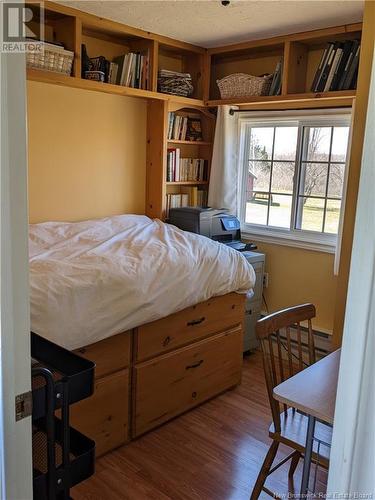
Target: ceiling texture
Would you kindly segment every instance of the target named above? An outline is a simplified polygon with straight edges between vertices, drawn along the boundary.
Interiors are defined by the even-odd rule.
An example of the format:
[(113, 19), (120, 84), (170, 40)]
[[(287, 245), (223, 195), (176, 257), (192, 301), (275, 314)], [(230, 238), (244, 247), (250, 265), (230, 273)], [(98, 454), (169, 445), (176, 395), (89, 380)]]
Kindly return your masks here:
[(228, 6), (223, 6), (220, 0), (106, 0), (102, 1), (82, 0), (66, 0), (58, 2), (90, 13), (149, 31), (181, 40), (205, 47), (211, 47), (248, 40), (271, 37), (285, 34), (322, 28), (361, 21), (364, 1), (358, 0), (232, 0)]

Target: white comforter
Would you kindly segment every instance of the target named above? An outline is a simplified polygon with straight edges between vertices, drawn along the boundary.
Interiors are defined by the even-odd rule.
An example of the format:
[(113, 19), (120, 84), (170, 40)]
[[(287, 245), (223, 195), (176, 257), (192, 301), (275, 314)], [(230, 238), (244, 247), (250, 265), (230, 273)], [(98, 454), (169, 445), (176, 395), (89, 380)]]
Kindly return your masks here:
[(255, 273), (244, 257), (238, 252), (204, 237), (186, 232), (157, 220), (152, 220), (145, 216), (121, 215), (98, 220), (75, 223), (50, 222), (31, 225), (29, 235), (31, 302), (31, 326), (33, 331), (69, 349), (81, 347), (148, 322), (161, 318), (212, 297), (232, 292), (246, 293), (255, 284)]

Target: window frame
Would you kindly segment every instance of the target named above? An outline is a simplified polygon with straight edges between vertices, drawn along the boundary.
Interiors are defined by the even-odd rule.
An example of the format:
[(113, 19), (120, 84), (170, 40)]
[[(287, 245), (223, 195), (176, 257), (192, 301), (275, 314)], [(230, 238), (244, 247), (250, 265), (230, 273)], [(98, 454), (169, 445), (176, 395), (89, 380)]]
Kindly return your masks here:
[[(335, 253), (337, 242), (337, 235), (328, 233), (293, 228), (296, 219), (303, 148), (304, 144), (303, 135), (304, 127), (341, 126), (351, 126), (351, 108), (332, 109), (306, 111), (256, 112), (241, 113), (238, 124), (239, 141), (238, 174), (238, 211), (243, 235), (261, 242), (267, 242), (287, 245), (331, 253)], [(295, 161), (295, 172), (293, 184), (291, 218), (290, 229), (249, 223), (245, 223), (246, 207), (246, 195), (249, 170), (248, 166), (249, 134), (247, 130), (253, 126), (294, 126), (298, 126), (297, 143), (297, 151)], [(346, 154), (343, 189), (342, 193), (340, 215), (345, 205), (346, 189), (346, 179), (347, 175), (351, 133), (349, 129), (349, 136)]]

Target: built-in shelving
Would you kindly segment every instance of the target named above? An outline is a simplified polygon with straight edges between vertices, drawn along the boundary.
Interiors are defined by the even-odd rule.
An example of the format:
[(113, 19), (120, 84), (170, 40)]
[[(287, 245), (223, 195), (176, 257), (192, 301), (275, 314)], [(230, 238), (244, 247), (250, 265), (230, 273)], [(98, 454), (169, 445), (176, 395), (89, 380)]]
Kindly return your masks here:
[(200, 106), (204, 106), (203, 100), (187, 98), (145, 90), (107, 83), (98, 82), (84, 79), (78, 77), (61, 75), (58, 73), (29, 68), (27, 71), (27, 77), (29, 80), (75, 88), (91, 91), (102, 92), (116, 95), (133, 97), (147, 99), (154, 99), (167, 101), (170, 100), (187, 105)]
[[(208, 57), (209, 77), (206, 83), (205, 98), (207, 105), (212, 106), (223, 104), (250, 104), (254, 102), (262, 103), (282, 101), (332, 97), (355, 97), (355, 90), (314, 94), (311, 90), (312, 82), (326, 44), (330, 41), (361, 40), (362, 23), (356, 23), (341, 26), (261, 40), (250, 41), (232, 45), (208, 49)], [(245, 73), (258, 76), (264, 74), (273, 73), (277, 64), (282, 59), (282, 76), (281, 95), (275, 96), (261, 96), (242, 99), (221, 100), (216, 81), (233, 73)], [(324, 101), (320, 101), (320, 105), (324, 106)]]
[(206, 101), (206, 105), (210, 107), (215, 107), (221, 105), (234, 105), (249, 106), (253, 105), (255, 107), (265, 104), (280, 103), (287, 103), (291, 105), (295, 102), (308, 102), (311, 104), (316, 104), (317, 106), (328, 107), (332, 104), (339, 106), (344, 106), (351, 105), (352, 100), (356, 94), (355, 90), (342, 91), (321, 93), (306, 93), (272, 96), (255, 96), (248, 98), (224, 99)]
[[(255, 110), (344, 107), (351, 106), (356, 94), (355, 90), (315, 93), (310, 91), (312, 80), (326, 43), (331, 41), (361, 38), (362, 23), (346, 25), (319, 30), (207, 49), (95, 16), (63, 5), (45, 1), (45, 41), (58, 41), (75, 54), (72, 76), (67, 76), (52, 72), (27, 69), (28, 80), (91, 91), (148, 100), (147, 118), (146, 214), (152, 217), (165, 218), (166, 194), (184, 193), (189, 187), (207, 190), (209, 184), (215, 124), (215, 107), (222, 105), (236, 105), (241, 109)], [(147, 52), (149, 59), (149, 78), (146, 90), (81, 79), (81, 43), (86, 45), (90, 57), (103, 55), (110, 60), (128, 52)], [(280, 96), (256, 96), (237, 99), (220, 99), (216, 80), (232, 73), (243, 72), (258, 76), (265, 73), (272, 73), (281, 57), (283, 61), (283, 73)], [(166, 182), (167, 148), (180, 148), (182, 158), (202, 158), (208, 162), (207, 181)], [(202, 120), (203, 141), (167, 140), (169, 111), (187, 114), (199, 113)], [(195, 93), (191, 97), (184, 97), (158, 92), (157, 77), (160, 68), (191, 73)], [(30, 0), (25, 3), (37, 12), (38, 1)], [(34, 33), (37, 26), (30, 26)]]

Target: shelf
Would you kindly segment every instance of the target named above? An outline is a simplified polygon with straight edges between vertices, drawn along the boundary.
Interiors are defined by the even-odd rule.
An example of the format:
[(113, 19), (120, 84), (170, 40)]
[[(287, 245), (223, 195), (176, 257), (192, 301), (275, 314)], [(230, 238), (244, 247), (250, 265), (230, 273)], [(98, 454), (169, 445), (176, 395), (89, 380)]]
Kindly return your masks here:
[(335, 91), (323, 93), (307, 93), (272, 96), (255, 96), (247, 98), (238, 98), (206, 101), (206, 106), (213, 107), (221, 105), (235, 105), (255, 108), (259, 106), (273, 104), (286, 104), (298, 103), (309, 104), (309, 107), (314, 107), (314, 105), (331, 106), (350, 106), (356, 94), (356, 90), (349, 90), (345, 91)]
[(204, 106), (203, 100), (188, 98), (167, 94), (117, 85), (89, 80), (41, 70), (27, 68), (27, 79), (29, 80), (52, 84), (92, 91), (102, 92), (115, 95), (170, 101), (182, 103), (187, 105)]
[(176, 182), (166, 182), (166, 185), (193, 185), (191, 186), (198, 185), (208, 185), (208, 181), (180, 181)]
[(212, 144), (211, 142), (199, 141), (194, 141), (178, 140), (168, 139), (167, 142), (172, 144), (189, 145), (208, 146), (212, 146)]

